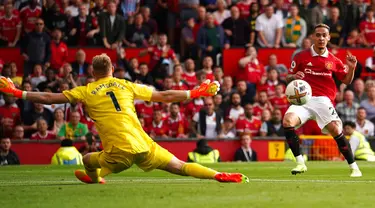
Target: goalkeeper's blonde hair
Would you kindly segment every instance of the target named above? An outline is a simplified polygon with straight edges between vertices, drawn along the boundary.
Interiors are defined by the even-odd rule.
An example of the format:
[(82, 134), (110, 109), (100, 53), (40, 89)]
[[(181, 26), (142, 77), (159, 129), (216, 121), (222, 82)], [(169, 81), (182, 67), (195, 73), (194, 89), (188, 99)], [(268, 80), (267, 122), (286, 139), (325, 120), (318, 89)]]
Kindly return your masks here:
[(103, 53), (102, 54), (94, 56), (92, 62), (92, 64), (95, 74), (100, 75), (105, 75), (111, 72), (112, 68), (112, 63), (110, 58), (107, 54)]

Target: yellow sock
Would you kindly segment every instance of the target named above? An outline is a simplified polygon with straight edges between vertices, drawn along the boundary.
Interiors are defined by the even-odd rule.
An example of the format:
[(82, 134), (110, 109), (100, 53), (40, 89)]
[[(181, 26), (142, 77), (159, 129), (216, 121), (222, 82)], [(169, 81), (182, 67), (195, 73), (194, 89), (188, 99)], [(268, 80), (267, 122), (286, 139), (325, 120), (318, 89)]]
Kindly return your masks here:
[(182, 172), (186, 175), (191, 176), (196, 178), (205, 179), (214, 179), (215, 175), (218, 172), (214, 170), (209, 168), (208, 168), (196, 163), (185, 163), (182, 168)]
[(98, 161), (99, 155), (99, 153), (92, 153), (91, 155), (90, 153), (89, 163), (84, 165), (85, 167), (85, 171), (88, 176), (94, 181), (92, 182), (98, 182), (99, 178), (100, 169), (100, 165)]

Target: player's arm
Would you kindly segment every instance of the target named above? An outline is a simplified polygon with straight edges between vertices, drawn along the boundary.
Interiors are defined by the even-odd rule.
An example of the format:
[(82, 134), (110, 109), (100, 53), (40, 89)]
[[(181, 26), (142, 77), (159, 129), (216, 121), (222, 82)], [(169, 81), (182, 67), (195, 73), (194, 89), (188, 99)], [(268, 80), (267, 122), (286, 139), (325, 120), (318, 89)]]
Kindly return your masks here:
[(5, 77), (0, 77), (0, 92), (7, 94), (13, 95), (15, 97), (27, 100), (38, 103), (47, 104), (53, 104), (68, 103), (69, 101), (67, 97), (62, 93), (56, 93), (36, 92), (32, 92), (22, 91), (16, 88), (11, 80)]
[(183, 90), (177, 90), (157, 91), (153, 91), (152, 93), (151, 100), (149, 101), (158, 102), (163, 102), (167, 103), (176, 102), (180, 102), (185, 100), (192, 99), (200, 97), (207, 97), (216, 95), (217, 93), (220, 89), (220, 85), (217, 81), (211, 82), (207, 80), (199, 86), (199, 88), (192, 90), (185, 91)]
[(294, 80), (299, 79), (303, 79), (305, 75), (304, 74), (303, 72), (298, 70), (299, 65), (298, 64), (298, 59), (299, 55), (297, 54), (294, 58), (291, 64), (289, 71), (288, 70), (289, 74), (286, 77), (286, 82), (289, 83)]
[(346, 62), (348, 67), (348, 72), (345, 76), (344, 79), (341, 80), (343, 83), (349, 85), (352, 81), (354, 77), (356, 67), (357, 63), (357, 60), (355, 56), (353, 56), (348, 50), (346, 58)]

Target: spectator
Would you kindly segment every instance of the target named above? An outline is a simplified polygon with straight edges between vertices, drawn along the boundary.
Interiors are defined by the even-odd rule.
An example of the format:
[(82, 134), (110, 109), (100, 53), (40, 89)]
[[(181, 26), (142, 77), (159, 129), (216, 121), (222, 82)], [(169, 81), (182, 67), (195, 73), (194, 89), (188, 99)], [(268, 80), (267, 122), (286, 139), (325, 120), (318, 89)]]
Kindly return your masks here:
[(270, 98), (270, 102), (272, 106), (276, 109), (280, 109), (281, 110), (281, 114), (284, 115), (286, 112), (289, 106), (289, 103), (286, 96), (284, 92), (285, 85), (281, 83), (280, 83), (275, 86), (275, 96), (271, 97)]
[(71, 63), (72, 72), (73, 72), (80, 76), (86, 76), (87, 74), (87, 69), (89, 65), (89, 64), (86, 60), (86, 52), (81, 49), (76, 52), (75, 61)]
[[(352, 1), (354, 0), (344, 0), (346, 1), (342, 1), (338, 4), (341, 16), (340, 14), (340, 19), (345, 23), (344, 25), (344, 29), (343, 33), (346, 34), (347, 34), (352, 30), (358, 26), (363, 15), (360, 14), (359, 6), (360, 7), (361, 5), (356, 3)], [(366, 4), (362, 3), (362, 5), (362, 6)]]
[(127, 47), (138, 48), (144, 47), (148, 47), (150, 41), (151, 35), (150, 31), (149, 30), (144, 24), (144, 20), (142, 14), (141, 15), (140, 13), (135, 15), (135, 19), (134, 24), (130, 25), (129, 26), (126, 31), (126, 35), (124, 41), (124, 42)]
[(330, 41), (328, 42), (328, 46), (331, 48), (338, 48), (342, 46), (344, 42), (344, 36), (345, 38), (346, 34), (344, 34), (344, 22), (341, 22), (343, 21), (339, 19), (340, 13), (338, 8), (336, 7), (332, 7), (330, 10), (330, 19), (327, 20), (326, 23), (330, 28)]
[(215, 106), (212, 97), (207, 97), (205, 100), (205, 107), (200, 110), (199, 112), (194, 115), (192, 120), (193, 120), (192, 129), (194, 133), (195, 133), (197, 138), (207, 138), (212, 139), (217, 138), (218, 135), (220, 135), (222, 128), (223, 119), (222, 112), (218, 111), (215, 112)]
[[(284, 25), (283, 24), (282, 20), (277, 17), (274, 13), (274, 9), (271, 3), (266, 8), (264, 14), (259, 15), (256, 21), (256, 31), (258, 32), (258, 36), (257, 41), (260, 46), (264, 48), (279, 48), (282, 35), (282, 29)], [(325, 1), (327, 0), (322, 0)]]
[(144, 119), (145, 123), (146, 126), (150, 126), (152, 123), (154, 111), (155, 110), (159, 109), (160, 105), (159, 107), (158, 103), (146, 101), (142, 102), (140, 102), (135, 104), (135, 106), (138, 117), (142, 117)]
[(197, 9), (198, 9), (200, 1), (198, 0), (179, 0), (180, 14), (180, 20), (183, 24), (184, 23), (190, 19), (193, 18), (193, 19), (197, 19), (198, 17)]
[(15, 152), (11, 150), (11, 140), (8, 138), (0, 138), (0, 166), (11, 165), (20, 165), (20, 162), (18, 156)]
[(220, 111), (225, 112), (225, 109), (223, 107), (222, 96), (221, 94), (217, 94), (213, 96), (214, 103), (215, 107), (215, 111)]
[(24, 130), (22, 126), (23, 125), (18, 125), (14, 127), (14, 130), (12, 140), (23, 140), (24, 138)]
[(34, 90), (36, 88), (38, 84), (47, 80), (45, 76), (43, 74), (43, 70), (42, 65), (38, 64), (35, 64), (33, 70), (32, 79), (31, 77), (30, 81)]
[(222, 96), (223, 103), (228, 106), (231, 101), (231, 95), (236, 91), (233, 88), (233, 81), (231, 76), (224, 76), (223, 80), (223, 84), (221, 85), (220, 92), (219, 92)]
[(370, 120), (374, 118), (375, 118), (375, 86), (370, 86), (367, 90), (367, 96), (368, 98), (360, 102), (361, 107), (365, 108), (367, 115), (367, 117), (366, 118)]
[(146, 50), (142, 50), (139, 54), (140, 56), (144, 56), (148, 54), (150, 54), (151, 59), (149, 64), (151, 71), (154, 70), (155, 66), (163, 59), (173, 59), (171, 60), (175, 63), (173, 64), (179, 64), (179, 62), (174, 51), (173, 50), (169, 45), (167, 45), (168, 38), (167, 38), (166, 34), (159, 34), (158, 40), (158, 44), (157, 45), (152, 47), (148, 47)]
[(150, 132), (150, 137), (154, 139), (159, 138), (168, 138), (168, 134), (169, 130), (167, 123), (163, 121), (162, 111), (158, 109), (159, 110), (154, 110), (153, 115), (153, 120), (151, 124), (148, 128)]
[(158, 27), (157, 23), (151, 16), (150, 8), (146, 7), (142, 7), (141, 10), (142, 16), (143, 14), (144, 24), (150, 33), (152, 42), (156, 42), (157, 37)]
[(17, 70), (17, 66), (15, 62), (12, 62), (10, 63), (11, 73), (9, 77), (13, 82), (17, 88), (21, 87), (23, 79), (22, 76), (18, 76), (17, 74), (18, 68)]
[(44, 21), (40, 18), (36, 20), (36, 26), (34, 31), (29, 33), (25, 36), (23, 40), (23, 44), (21, 44), (21, 53), (25, 61), (24, 70), (24, 77), (28, 77), (30, 75), (35, 64), (39, 64), (43, 65), (47, 68), (49, 67), (50, 63), (51, 52), (50, 45), (50, 39), (49, 35), (45, 32), (43, 32), (44, 28)]
[(344, 94), (344, 101), (337, 104), (336, 106), (336, 110), (339, 116), (342, 120), (343, 122), (348, 121), (354, 122), (356, 118), (357, 110), (360, 106), (359, 103), (354, 102), (354, 95), (353, 91), (349, 90), (346, 90)]
[(79, 148), (79, 151), (82, 155), (83, 156), (89, 153), (94, 152), (100, 152), (101, 150), (102, 149), (98, 146), (101, 145), (96, 141), (100, 140), (98, 136), (96, 136), (93, 134), (89, 132), (86, 136), (86, 138), (84, 144), (84, 145)]
[(373, 49), (373, 53), (372, 57), (368, 57), (366, 60), (366, 66), (365, 64), (366, 70), (366, 71), (371, 72), (375, 72), (375, 46)]
[[(46, 81), (41, 82), (37, 85), (37, 89), (40, 91), (44, 91), (48, 88), (53, 92), (58, 92), (58, 89), (59, 79), (57, 79), (54, 69), (48, 68), (45, 73), (46, 75)], [(59, 105), (58, 103), (57, 105)]]
[(281, 84), (285, 85), (286, 87), (286, 83), (280, 79), (279, 74), (275, 68), (270, 68), (267, 73), (267, 75), (266, 80), (262, 83), (261, 84), (263, 85), (258, 86), (257, 91), (266, 91), (268, 96), (272, 98), (275, 94), (275, 89), (276, 85)]
[(330, 11), (328, 7), (328, 0), (320, 0), (318, 5), (315, 6), (312, 10), (311, 14), (312, 18), (311, 19), (311, 23), (312, 27), (314, 27), (318, 24), (323, 23), (321, 22), (326, 22), (330, 16)]
[(372, 136), (374, 136), (374, 125), (371, 121), (366, 119), (367, 116), (366, 109), (362, 107), (359, 107), (357, 110), (357, 114), (355, 123), (356, 125), (356, 131), (360, 132), (362, 134), (367, 137)]
[(198, 58), (198, 46), (196, 42), (195, 41), (194, 32), (193, 34), (193, 29), (196, 23), (195, 22), (194, 18), (189, 18), (191, 19), (188, 19), (186, 24), (184, 28), (182, 29), (181, 34), (181, 45), (180, 43), (181, 49), (181, 54), (182, 60), (185, 60), (187, 58), (199, 59)]
[(60, 133), (59, 132), (61, 128), (65, 123), (64, 114), (64, 110), (61, 108), (57, 108), (56, 110), (55, 108), (54, 115), (54, 123), (53, 128), (52, 130), (54, 134)]
[(52, 39), (50, 47), (51, 53), (51, 68), (57, 70), (59, 70), (63, 65), (65, 63), (68, 61), (68, 50), (67, 45), (63, 42), (61, 41), (62, 35), (62, 34), (61, 30), (57, 29), (53, 29), (52, 35)]
[(100, 33), (104, 46), (107, 48), (115, 49), (120, 46), (125, 35), (125, 22), (124, 18), (120, 15), (116, 13), (116, 5), (115, 1), (110, 1), (107, 5), (107, 11), (109, 12), (104, 12), (99, 19), (99, 23)]
[(241, 18), (247, 19), (250, 15), (250, 6), (253, 1), (251, 0), (242, 0), (242, 1), (240, 0), (236, 5), (237, 8), (238, 6), (241, 16)]
[(301, 47), (296, 49), (293, 53), (291, 59), (292, 60), (293, 60), (295, 55), (300, 52), (304, 50), (310, 49), (312, 45), (311, 39), (309, 38), (304, 38), (302, 42), (302, 46)]
[[(21, 112), (21, 118), (25, 118), (27, 115), (26, 111), (27, 112), (31, 111), (33, 108), (33, 103), (31, 101), (20, 99), (19, 98), (16, 102)], [(28, 81), (23, 81), (21, 88), (24, 91), (32, 91), (32, 87), (30, 82)]]
[(148, 65), (146, 63), (142, 63), (139, 65), (139, 69), (140, 73), (138, 74), (136, 74), (136, 80), (140, 81), (141, 83), (149, 85), (153, 85), (154, 83), (152, 75), (149, 72)]
[(249, 36), (250, 32), (249, 24), (245, 19), (241, 18), (240, 17), (240, 13), (239, 9), (235, 6), (234, 5), (231, 9), (231, 17), (225, 19), (222, 25), (223, 28), (226, 36), (229, 40), (230, 45), (236, 47), (242, 47), (245, 45), (249, 44), (250, 40)]
[(90, 16), (94, 17), (99, 18), (103, 12), (106, 12), (106, 10), (104, 6), (105, 3), (104, 0), (95, 0), (95, 5), (94, 7), (90, 9)]
[(349, 47), (355, 48), (357, 47), (361, 47), (365, 45), (365, 40), (363, 34), (360, 34), (357, 28), (354, 28), (354, 29), (350, 31), (348, 38), (347, 36), (346, 45)]
[(53, 156), (51, 160), (51, 164), (54, 165), (83, 165), (82, 156), (75, 146), (73, 146), (73, 141), (70, 139), (65, 139), (61, 141), (61, 146)]
[(364, 100), (367, 99), (367, 94), (365, 92), (365, 85), (362, 79), (358, 78), (359, 79), (355, 79), (353, 83), (353, 90), (355, 98), (354, 99), (355, 102), (360, 103)]
[(260, 91), (258, 94), (258, 102), (256, 102), (253, 106), (253, 116), (260, 118), (262, 117), (262, 112), (266, 110), (268, 110), (271, 112), (273, 111), (273, 107), (269, 100), (268, 101), (268, 96), (266, 91)]
[(255, 84), (255, 85), (260, 83), (261, 79), (265, 72), (264, 67), (259, 61), (257, 58), (257, 51), (255, 47), (251, 46), (246, 49), (246, 53), (245, 57), (241, 58), (239, 61), (239, 67), (246, 71), (240, 71), (238, 75), (238, 79), (242, 80), (246, 80), (249, 83)]
[(183, 70), (181, 65), (175, 65), (173, 71), (172, 77), (173, 81), (172, 89), (175, 90), (188, 90), (189, 88), (188, 84), (184, 81), (182, 79)]
[(199, 29), (196, 41), (197, 41), (200, 47), (201, 51), (203, 57), (208, 56), (209, 56), (213, 59), (216, 59), (217, 54), (219, 54), (224, 47), (225, 42), (226, 43), (224, 30), (223, 29), (220, 25), (215, 25), (214, 18), (211, 14), (207, 14), (205, 25), (203, 26)]
[(213, 66), (213, 58), (209, 56), (206, 56), (203, 61), (203, 67), (202, 71), (204, 71), (206, 78), (207, 79), (211, 80), (209, 81), (213, 81), (215, 80), (212, 68)]
[(167, 121), (167, 124), (169, 128), (169, 137), (176, 138), (187, 138), (187, 135), (189, 126), (188, 122), (185, 117), (180, 111), (180, 107), (179, 103), (174, 103), (170, 105), (170, 114)]
[(68, 6), (64, 9), (64, 13), (69, 17), (69, 19), (76, 17), (79, 15), (80, 6), (84, 6), (80, 0), (70, 0), (70, 5)]
[(38, 4), (38, 0), (28, 0), (28, 2), (26, 6), (21, 9), (20, 10), (20, 19), (21, 19), (24, 30), (24, 32), (28, 33), (33, 31), (36, 26), (38, 26), (37, 22), (42, 19), (38, 18), (41, 17), (42, 9)]
[(58, 4), (54, 4), (54, 5), (51, 12), (49, 12), (48, 16), (42, 12), (43, 18), (45, 21), (46, 26), (45, 28), (48, 32), (52, 32), (53, 30), (58, 29), (62, 32), (62, 38), (65, 42), (68, 30), (68, 17), (64, 14), (60, 12), (60, 7)]
[(220, 159), (220, 155), (219, 150), (215, 149), (214, 149), (208, 145), (208, 143), (206, 139), (201, 139), (197, 141), (197, 143), (196, 147), (193, 152), (189, 152), (188, 155), (188, 162), (203, 163), (216, 163), (221, 161)]
[(132, 17), (139, 12), (140, 6), (140, 0), (121, 0), (119, 6), (119, 13), (123, 16), (125, 20), (127, 20)]
[(51, 130), (53, 126), (53, 115), (48, 109), (44, 108), (44, 104), (34, 103), (34, 108), (30, 111), (24, 114), (28, 116), (22, 116), (24, 125), (25, 135), (26, 138), (30, 138), (31, 134), (37, 131), (37, 126), (36, 121), (41, 118), (42, 118), (47, 121), (48, 125), (48, 129)]
[(253, 162), (257, 161), (257, 153), (251, 147), (251, 141), (252, 143), (251, 136), (249, 135), (242, 135), (241, 138), (241, 146), (240, 148), (236, 150), (234, 157), (234, 161), (241, 162)]
[(233, 120), (235, 122), (236, 122), (240, 115), (244, 114), (244, 110), (242, 106), (241, 105), (241, 98), (240, 94), (235, 92), (231, 96), (231, 107), (229, 108), (226, 116), (227, 116)]
[(359, 132), (355, 130), (356, 126), (357, 125), (353, 122), (347, 121), (349, 122), (344, 122), (344, 131), (343, 131), (345, 136), (349, 136), (350, 138), (349, 137), (350, 146), (356, 160), (363, 160), (373, 162), (375, 162), (375, 154), (372, 150), (370, 144), (367, 140), (364, 135)]
[(185, 72), (182, 75), (182, 79), (186, 82), (189, 87), (189, 89), (193, 89), (197, 84), (197, 79), (195, 71), (195, 62), (191, 59), (187, 59), (184, 64), (185, 68)]
[(87, 125), (80, 122), (81, 116), (79, 112), (77, 111), (72, 111), (70, 114), (70, 122), (65, 123), (61, 128), (57, 135), (57, 138), (61, 140), (68, 139), (79, 141), (80, 140), (85, 140), (85, 136), (88, 132), (88, 128)]
[(256, 93), (255, 89), (251, 88), (248, 88), (248, 86), (245, 81), (240, 80), (240, 81), (237, 82), (237, 92), (240, 94), (241, 98), (241, 105), (244, 106), (246, 104), (250, 103), (254, 103), (254, 100)]
[(219, 134), (218, 138), (225, 139), (232, 139), (236, 137), (236, 132), (234, 124), (234, 120), (232, 118), (228, 117), (227, 116), (224, 120), (223, 128), (220, 135)]
[(86, 46), (90, 45), (91, 46), (95, 45), (97, 41), (97, 34), (99, 33), (99, 29), (98, 22), (96, 18), (88, 15), (86, 6), (84, 5), (80, 5), (79, 8), (79, 15), (76, 16), (72, 18), (70, 27), (68, 28), (70, 29), (69, 36), (69, 44), (71, 45)]
[(250, 15), (247, 19), (250, 27), (250, 38), (249, 47), (252, 46), (254, 46), (255, 40), (257, 39), (256, 26), (256, 20), (260, 14), (259, 8), (259, 4), (256, 2), (252, 2), (250, 8)]
[[(222, 24), (224, 20), (230, 17), (231, 15), (230, 11), (227, 8), (227, 4), (225, 0), (217, 0), (216, 3), (217, 10), (214, 12), (213, 13), (214, 18), (218, 24)], [(237, 9), (238, 11), (238, 8)]]
[(214, 75), (215, 82), (216, 81), (217, 81), (221, 84), (219, 85), (223, 84), (223, 80), (224, 74), (223, 70), (220, 66), (216, 66), (213, 71)]
[(284, 20), (284, 29), (282, 39), (282, 43), (284, 47), (294, 48), (299, 47), (301, 47), (303, 41), (307, 34), (307, 26), (305, 20), (299, 16), (298, 6), (293, 4), (290, 8), (290, 16), (289, 16), (285, 19)]
[(261, 120), (253, 116), (253, 108), (252, 104), (249, 103), (244, 106), (245, 113), (243, 114), (245, 115), (240, 116), (236, 123), (236, 130), (238, 135), (240, 136), (245, 134), (249, 134), (252, 136), (258, 136), (260, 131), (260, 128), (262, 124)]
[(262, 122), (266, 122), (271, 120), (271, 111), (267, 109), (266, 109), (262, 111), (261, 116), (261, 120)]
[(282, 20), (284, 20), (288, 15), (288, 11), (290, 7), (290, 3), (289, 1), (279, 0), (274, 0), (274, 5), (275, 15), (281, 19)]
[(275, 54), (271, 54), (268, 59), (268, 63), (269, 65), (265, 67), (266, 71), (268, 72), (272, 69), (276, 69), (277, 75), (281, 77), (286, 78), (284, 77), (288, 74), (288, 70), (287, 67), (283, 64), (279, 64), (278, 62), (277, 55)]
[(47, 122), (43, 119), (38, 119), (36, 122), (37, 128), (37, 132), (31, 135), (31, 140), (52, 140), (56, 139), (56, 135), (52, 133), (54, 132), (48, 131), (48, 127)]
[(1, 120), (8, 119), (11, 124), (12, 128), (21, 123), (21, 117), (20, 110), (16, 104), (15, 105), (16, 98), (10, 95), (3, 94), (4, 104), (4, 105), (0, 107), (0, 114)]
[(279, 137), (283, 137), (284, 135), (284, 130), (282, 126), (282, 119), (283, 115), (281, 110), (276, 108), (272, 113), (272, 117), (270, 121), (263, 122), (260, 129), (260, 136), (266, 136)]
[(1, 46), (14, 47), (15, 47), (19, 40), (20, 39), (22, 26), (20, 18), (12, 13), (13, 9), (13, 6), (11, 2), (9, 2), (4, 6), (5, 8), (5, 15), (0, 17), (0, 31), (1, 29), (0, 44)]
[(195, 114), (200, 111), (203, 106), (204, 106), (204, 102), (202, 98), (195, 98), (197, 99), (193, 99), (190, 103), (189, 101), (185, 106), (185, 116), (188, 120), (190, 122)]

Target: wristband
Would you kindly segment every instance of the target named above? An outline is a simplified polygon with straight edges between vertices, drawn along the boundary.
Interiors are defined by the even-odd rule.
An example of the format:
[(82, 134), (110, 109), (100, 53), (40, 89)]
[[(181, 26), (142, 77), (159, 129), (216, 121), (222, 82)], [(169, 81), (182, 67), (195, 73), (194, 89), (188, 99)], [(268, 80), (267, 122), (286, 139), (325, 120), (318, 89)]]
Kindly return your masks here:
[(188, 101), (191, 97), (191, 95), (190, 90), (188, 90), (186, 91), (187, 97)]
[(28, 91), (22, 91), (22, 99), (25, 100), (26, 100), (27, 92)]

